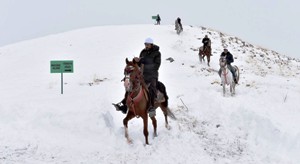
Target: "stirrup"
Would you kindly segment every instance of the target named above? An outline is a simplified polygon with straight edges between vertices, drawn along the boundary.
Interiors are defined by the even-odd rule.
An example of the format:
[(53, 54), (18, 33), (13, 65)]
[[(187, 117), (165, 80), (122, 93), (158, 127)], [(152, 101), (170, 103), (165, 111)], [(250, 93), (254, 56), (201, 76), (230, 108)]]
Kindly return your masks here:
[(151, 105), (148, 109), (148, 112), (147, 110), (149, 117), (157, 116), (156, 115), (156, 111), (154, 107), (152, 106)]
[(155, 111), (155, 108), (152, 106), (151, 105), (148, 109), (148, 113)]

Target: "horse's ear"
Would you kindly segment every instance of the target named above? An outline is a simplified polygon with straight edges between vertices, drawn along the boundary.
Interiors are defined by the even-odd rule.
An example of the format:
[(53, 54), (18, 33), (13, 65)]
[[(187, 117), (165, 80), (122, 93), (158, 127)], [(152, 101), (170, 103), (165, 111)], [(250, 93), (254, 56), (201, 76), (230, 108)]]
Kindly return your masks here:
[(126, 64), (130, 63), (129, 62), (127, 57), (126, 60)]
[(133, 64), (137, 64), (137, 63), (133, 58)]

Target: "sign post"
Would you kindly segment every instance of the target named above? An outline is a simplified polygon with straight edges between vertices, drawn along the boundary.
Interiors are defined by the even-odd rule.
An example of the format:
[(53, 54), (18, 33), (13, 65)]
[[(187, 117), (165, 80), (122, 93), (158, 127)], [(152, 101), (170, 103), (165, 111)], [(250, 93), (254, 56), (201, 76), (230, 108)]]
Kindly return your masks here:
[(61, 73), (61, 94), (63, 94), (63, 73), (73, 73), (73, 61), (71, 60), (63, 60), (61, 61), (50, 61), (50, 67), (51, 73)]

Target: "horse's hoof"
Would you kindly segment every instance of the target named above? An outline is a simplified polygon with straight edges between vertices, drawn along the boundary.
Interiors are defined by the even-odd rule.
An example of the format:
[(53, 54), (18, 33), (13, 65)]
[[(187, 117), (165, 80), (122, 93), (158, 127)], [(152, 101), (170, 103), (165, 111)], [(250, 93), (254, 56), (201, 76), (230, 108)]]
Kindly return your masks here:
[(133, 143), (132, 139), (127, 138), (127, 143), (129, 144), (133, 144)]
[(165, 126), (167, 130), (170, 130), (171, 128), (171, 126), (169, 125), (167, 125)]

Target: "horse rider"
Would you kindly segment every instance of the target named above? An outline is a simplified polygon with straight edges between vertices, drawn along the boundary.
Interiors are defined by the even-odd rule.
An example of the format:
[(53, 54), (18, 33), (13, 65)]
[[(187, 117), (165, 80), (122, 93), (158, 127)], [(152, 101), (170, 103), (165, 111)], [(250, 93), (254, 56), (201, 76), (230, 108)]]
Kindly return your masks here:
[[(139, 63), (137, 64), (143, 68), (143, 75), (145, 83), (149, 86), (148, 91), (149, 89), (149, 94), (150, 102), (149, 106), (148, 111), (150, 117), (155, 116), (155, 111), (154, 104), (157, 93), (157, 89), (156, 88), (158, 80), (158, 75), (159, 77), (158, 71), (160, 67), (161, 63), (161, 54), (159, 50), (159, 46), (158, 46), (153, 43), (153, 39), (149, 38), (147, 38), (144, 43), (145, 44), (145, 48), (141, 51), (139, 58), (135, 57), (134, 60)], [(115, 105), (117, 111), (122, 111), (122, 113), (126, 114), (127, 110), (126, 100), (127, 98), (128, 93), (126, 91), (124, 99), (119, 103)]]
[(175, 21), (175, 29), (176, 31), (178, 26), (179, 28), (180, 26), (181, 30), (183, 30), (181, 22), (181, 19), (178, 17)]
[(206, 36), (202, 39), (203, 47), (203, 51), (207, 50), (206, 49), (206, 48), (210, 48), (211, 44), (211, 41), (209, 37), (208, 39), (208, 35), (204, 35)]
[(160, 25), (161, 18), (160, 17), (158, 13), (156, 18), (157, 24), (155, 25)]
[[(236, 74), (234, 69), (231, 64), (232, 62), (233, 64), (234, 60), (233, 55), (229, 52), (227, 48), (224, 48), (224, 51), (221, 53), (220, 57), (225, 57), (227, 64), (228, 68), (231, 72), (233, 74), (234, 82), (237, 84), (238, 83), (236, 78)], [(219, 76), (221, 76), (221, 69), (220, 67), (218, 74), (219, 72)]]

